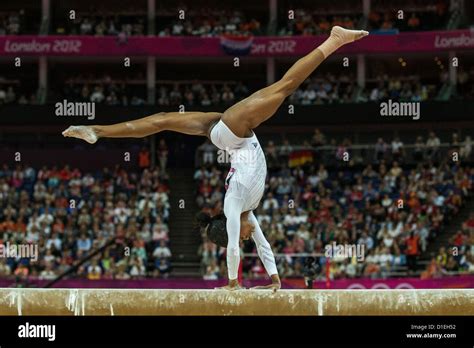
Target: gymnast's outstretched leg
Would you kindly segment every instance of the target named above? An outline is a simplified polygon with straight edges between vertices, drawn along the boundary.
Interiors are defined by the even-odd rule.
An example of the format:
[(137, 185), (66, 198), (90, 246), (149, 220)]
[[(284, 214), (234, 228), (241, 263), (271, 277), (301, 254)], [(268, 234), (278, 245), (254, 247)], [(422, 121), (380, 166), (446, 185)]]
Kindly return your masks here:
[(101, 137), (121, 138), (126, 137), (140, 138), (166, 130), (192, 135), (208, 136), (211, 126), (221, 118), (237, 137), (250, 137), (253, 129), (272, 116), (287, 97), (293, 93), (304, 81), (326, 58), (340, 47), (368, 35), (367, 31), (349, 30), (336, 26), (332, 29), (330, 37), (317, 48), (304, 57), (298, 60), (287, 72), (282, 79), (271, 85), (256, 92), (247, 98), (237, 103), (228, 109), (223, 114), (214, 112), (207, 113), (199, 112), (180, 113), (176, 112), (168, 113), (161, 113), (135, 120), (112, 125), (100, 126), (71, 126), (62, 133), (66, 137), (74, 137), (82, 139), (90, 143), (94, 143)]
[(242, 138), (252, 136), (251, 130), (255, 128), (274, 114), (286, 98), (294, 92), (327, 57), (343, 45), (354, 41), (368, 35), (368, 32), (360, 30), (349, 30), (336, 26), (332, 30), (329, 38), (318, 47), (304, 57), (298, 60), (286, 73), (280, 80), (271, 85), (256, 92), (247, 98), (237, 103), (225, 111), (222, 117), (222, 121), (230, 128), (235, 135)]
[(163, 131), (173, 131), (190, 135), (207, 136), (210, 126), (216, 122), (221, 118), (222, 114), (214, 112), (186, 112), (182, 113), (174, 112), (169, 113), (160, 113), (134, 120), (116, 124), (110, 125), (76, 126), (71, 126), (62, 133), (64, 137), (73, 137), (82, 139), (92, 144), (96, 142), (99, 138), (127, 138), (141, 138)]

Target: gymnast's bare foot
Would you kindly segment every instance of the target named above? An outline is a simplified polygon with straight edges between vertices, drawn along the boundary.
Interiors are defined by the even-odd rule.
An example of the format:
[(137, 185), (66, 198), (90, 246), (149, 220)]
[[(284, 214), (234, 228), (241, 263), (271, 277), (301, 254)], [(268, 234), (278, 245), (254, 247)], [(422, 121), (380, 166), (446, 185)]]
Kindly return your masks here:
[(72, 137), (76, 138), (81, 139), (91, 144), (93, 144), (98, 141), (98, 137), (96, 133), (92, 127), (88, 126), (71, 126), (64, 131), (62, 133), (64, 137)]
[(337, 39), (340, 45), (340, 46), (360, 39), (370, 34), (369, 33), (369, 32), (362, 30), (351, 30), (343, 28), (339, 26), (334, 26), (331, 31), (331, 38)]
[(232, 291), (246, 289), (240, 285), (237, 280), (229, 280), (229, 284), (225, 286), (216, 288), (215, 289), (219, 290), (223, 290)]

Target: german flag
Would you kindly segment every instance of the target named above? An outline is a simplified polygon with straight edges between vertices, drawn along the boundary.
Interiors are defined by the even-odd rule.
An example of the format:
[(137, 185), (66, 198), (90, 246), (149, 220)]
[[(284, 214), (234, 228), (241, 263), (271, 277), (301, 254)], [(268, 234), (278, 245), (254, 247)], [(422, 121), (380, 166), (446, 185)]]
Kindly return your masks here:
[(299, 151), (294, 151), (290, 154), (289, 159), (289, 167), (292, 168), (299, 166), (301, 166), (307, 163), (312, 163), (313, 161), (313, 152), (310, 150), (297, 150)]

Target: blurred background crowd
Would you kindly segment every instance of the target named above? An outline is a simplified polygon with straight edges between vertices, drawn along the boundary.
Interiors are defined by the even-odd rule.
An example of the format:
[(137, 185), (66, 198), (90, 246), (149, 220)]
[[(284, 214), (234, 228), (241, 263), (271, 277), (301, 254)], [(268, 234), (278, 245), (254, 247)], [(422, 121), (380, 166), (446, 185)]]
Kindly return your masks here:
[[(192, 228), (193, 216), (200, 210), (215, 214), (220, 213), (225, 193), (223, 183), (229, 166), (209, 141), (161, 133), (144, 141), (102, 140), (94, 147), (60, 137), (52, 106), (61, 101), (90, 102), (99, 107), (97, 123), (113, 123), (117, 114), (133, 119), (146, 112), (186, 110), (222, 111), (283, 75), (299, 56), (242, 57), (239, 69), (229, 63), (229, 57), (132, 57), (130, 66), (124, 67), (121, 56), (52, 56), (23, 57), (20, 69), (12, 66), (10, 58), (0, 59), (0, 109), (5, 120), (0, 130), (2, 164), (0, 170), (0, 243), (31, 243), (39, 246), (39, 262), (18, 258), (0, 258), (0, 278), (52, 280), (109, 242), (117, 242), (81, 265), (71, 277), (86, 279), (132, 279), (198, 276), (208, 280), (226, 278), (225, 250), (216, 247)], [(349, 64), (341, 66), (341, 56), (331, 56), (289, 97), (281, 110), (296, 106), (298, 115), (286, 115), (302, 122), (277, 120), (258, 135), (268, 163), (266, 191), (256, 214), (276, 256), (282, 278), (302, 278), (308, 274), (308, 261), (312, 256), (315, 279), (383, 278), (412, 276), (427, 279), (474, 273), (473, 125), (462, 118), (474, 99), (474, 54), (468, 49), (451, 52), (444, 50), (416, 53), (348, 54)], [(472, 28), (474, 10), (470, 2), (455, 0), (339, 0), (270, 1), (232, 0), (175, 1), (122, 0), (119, 7), (115, 1), (72, 0), (68, 1), (50, 0), (48, 10), (29, 0), (4, 0), (0, 6), (0, 39), (28, 35), (87, 36), (93, 40), (110, 35), (119, 46), (136, 37), (181, 37), (187, 45), (208, 37), (240, 39), (255, 36), (289, 37), (290, 41), (302, 36), (326, 34), (333, 25), (370, 30), (373, 35), (393, 35), (423, 31), (449, 31)], [(392, 123), (374, 116), (373, 109), (385, 101), (420, 102), (431, 110), (456, 110), (445, 115), (441, 125), (428, 119), (424, 125)], [(265, 278), (265, 271), (259, 260), (253, 243), (242, 243), (242, 272), (247, 279)], [(326, 246), (334, 245), (364, 245), (363, 260), (325, 256)], [(133, 150), (131, 166), (114, 160), (116, 152)], [(11, 162), (11, 151), (28, 152), (31, 162)], [(45, 118), (26, 125), (17, 120), (28, 114)], [(452, 64), (453, 53), (460, 62), (454, 70)]]

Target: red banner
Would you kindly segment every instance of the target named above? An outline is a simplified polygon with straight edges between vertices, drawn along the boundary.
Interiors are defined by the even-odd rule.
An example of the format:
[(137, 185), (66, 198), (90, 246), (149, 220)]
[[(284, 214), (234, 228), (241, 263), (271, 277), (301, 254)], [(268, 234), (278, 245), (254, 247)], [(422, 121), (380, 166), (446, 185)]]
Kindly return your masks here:
[[(406, 278), (372, 279), (363, 278), (359, 279), (348, 279), (332, 280), (330, 283), (330, 289), (432, 289), (455, 288), (474, 288), (474, 276), (470, 275), (463, 276), (457, 276), (434, 279)], [(304, 282), (299, 279), (286, 279), (285, 281), (287, 285), (296, 288), (304, 288)], [(318, 281), (314, 283), (314, 288), (324, 289), (328, 287), (325, 281)]]
[[(247, 54), (258, 57), (301, 56), (318, 46), (328, 36), (321, 35), (317, 36), (289, 37), (256, 37), (234, 43), (228, 38), (170, 37), (130, 37), (124, 40), (118, 37), (66, 36), (0, 36), (0, 54), (17, 57), (26, 56), (120, 56), (124, 57), (137, 56), (170, 56), (215, 57), (238, 54), (243, 55)], [(474, 49), (474, 32), (467, 30), (439, 31), (404, 33), (393, 35), (372, 35), (354, 43), (343, 47), (338, 53), (344, 54), (367, 53), (427, 52)]]

